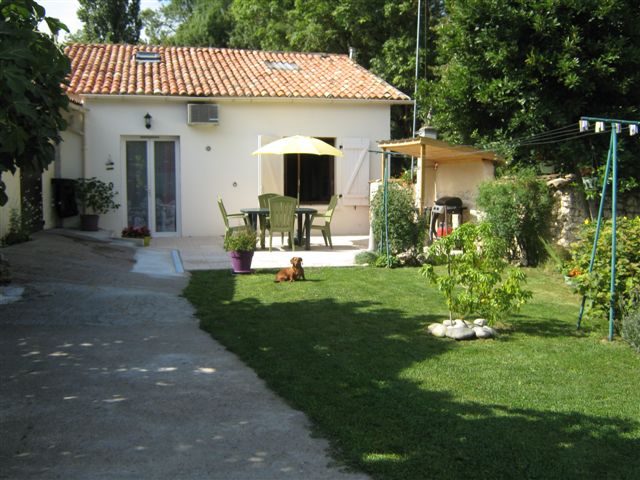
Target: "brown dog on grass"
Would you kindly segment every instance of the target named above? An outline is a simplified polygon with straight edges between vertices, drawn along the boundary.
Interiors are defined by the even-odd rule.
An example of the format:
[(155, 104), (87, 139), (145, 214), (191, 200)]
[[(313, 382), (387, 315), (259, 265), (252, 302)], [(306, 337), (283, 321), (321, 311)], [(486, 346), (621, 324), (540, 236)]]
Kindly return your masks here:
[(304, 270), (302, 267), (302, 258), (298, 257), (294, 257), (290, 260), (292, 267), (282, 269), (277, 273), (275, 278), (275, 282), (280, 282), (287, 281), (292, 282), (298, 280), (306, 280), (304, 274)]

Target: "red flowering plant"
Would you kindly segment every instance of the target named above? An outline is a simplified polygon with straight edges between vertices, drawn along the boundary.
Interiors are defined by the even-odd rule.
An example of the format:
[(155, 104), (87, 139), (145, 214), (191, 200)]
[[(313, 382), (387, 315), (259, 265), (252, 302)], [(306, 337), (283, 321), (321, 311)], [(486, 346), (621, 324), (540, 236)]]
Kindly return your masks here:
[(143, 226), (139, 227), (128, 226), (122, 230), (121, 236), (124, 238), (139, 238), (150, 237), (151, 234), (147, 226)]

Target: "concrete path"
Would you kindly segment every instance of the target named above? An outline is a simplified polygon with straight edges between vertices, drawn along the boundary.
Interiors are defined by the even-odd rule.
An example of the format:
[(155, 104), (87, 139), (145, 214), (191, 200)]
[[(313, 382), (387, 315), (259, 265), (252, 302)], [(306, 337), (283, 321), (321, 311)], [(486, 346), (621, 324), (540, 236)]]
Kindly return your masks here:
[(134, 273), (136, 248), (71, 238), (43, 231), (32, 242), (1, 249), (14, 268), (14, 286), (25, 286), (24, 299), (0, 306), (0, 478), (13, 479), (346, 479), (366, 479), (364, 475), (346, 473), (333, 464), (327, 453), (328, 442), (310, 436), (309, 424), (302, 412), (294, 411), (265, 387), (264, 383), (235, 357), (199, 329), (190, 304), (179, 296), (189, 277), (172, 271)]

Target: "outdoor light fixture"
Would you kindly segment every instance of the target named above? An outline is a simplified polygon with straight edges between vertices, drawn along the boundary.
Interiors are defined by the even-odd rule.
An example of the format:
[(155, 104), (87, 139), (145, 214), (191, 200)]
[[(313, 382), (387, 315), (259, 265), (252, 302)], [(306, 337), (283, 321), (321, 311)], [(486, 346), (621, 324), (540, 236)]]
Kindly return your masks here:
[(151, 127), (151, 121), (152, 117), (149, 113), (145, 113), (147, 114), (144, 116), (145, 121), (145, 125), (146, 129), (150, 129)]

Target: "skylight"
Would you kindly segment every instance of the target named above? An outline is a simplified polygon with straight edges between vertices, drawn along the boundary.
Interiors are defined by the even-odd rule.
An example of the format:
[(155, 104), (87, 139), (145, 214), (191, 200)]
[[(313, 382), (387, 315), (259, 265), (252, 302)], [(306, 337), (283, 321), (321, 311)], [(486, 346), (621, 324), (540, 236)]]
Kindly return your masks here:
[(290, 71), (299, 70), (299, 66), (295, 63), (286, 62), (280, 61), (265, 61), (265, 63), (269, 68), (277, 70), (288, 70)]
[(137, 51), (135, 58), (137, 62), (156, 63), (160, 62), (161, 58), (160, 53), (156, 52)]

